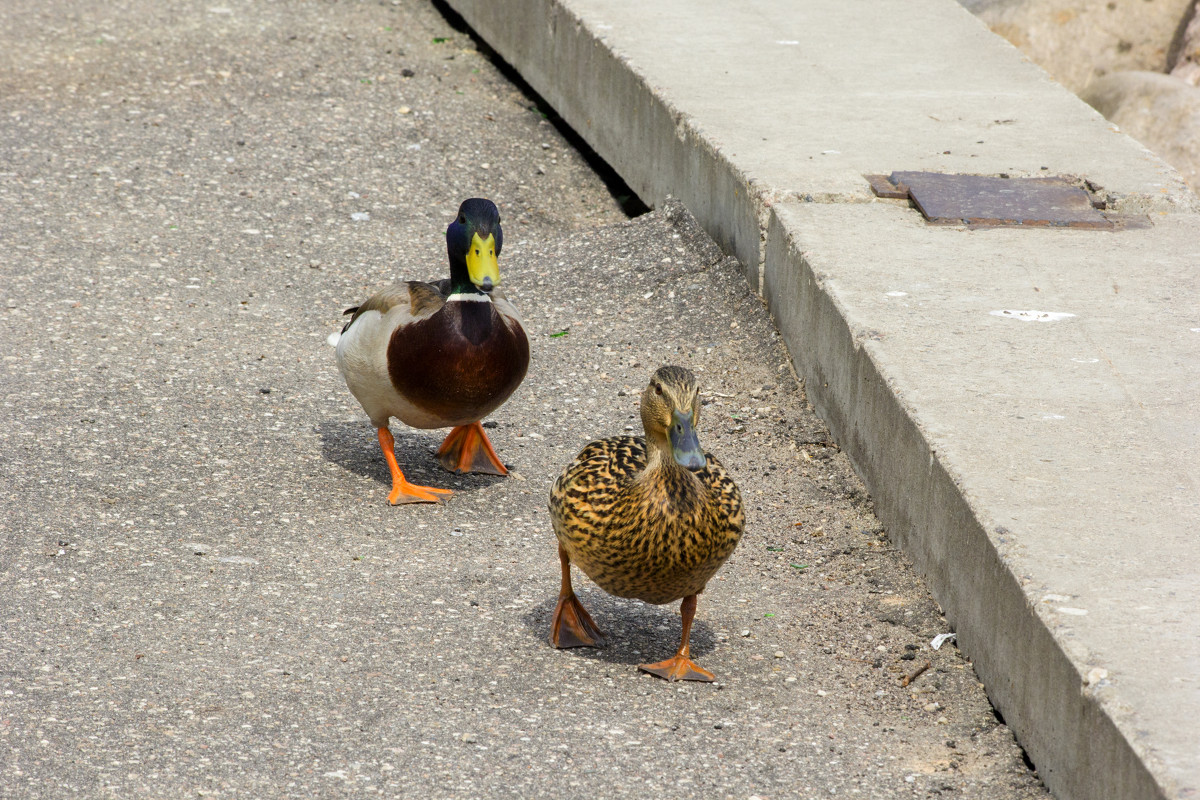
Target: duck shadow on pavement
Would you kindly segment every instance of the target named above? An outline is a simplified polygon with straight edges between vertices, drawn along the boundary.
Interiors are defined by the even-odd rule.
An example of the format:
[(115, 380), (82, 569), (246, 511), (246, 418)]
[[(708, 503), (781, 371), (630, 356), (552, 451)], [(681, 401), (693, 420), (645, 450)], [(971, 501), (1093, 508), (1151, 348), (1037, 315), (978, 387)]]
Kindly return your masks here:
[[(596, 661), (623, 666), (632, 666), (664, 660), (674, 655), (680, 644), (681, 622), (677, 602), (656, 606), (639, 601), (616, 598), (593, 587), (575, 585), (575, 592), (605, 636), (599, 647), (563, 648), (566, 652)], [(548, 647), (552, 616), (557, 603), (557, 591), (545, 600), (528, 609), (521, 619), (531, 636)], [(716, 636), (711, 626), (704, 620), (698, 618), (693, 621), (690, 639), (690, 656), (704, 667), (703, 657), (715, 650)], [(580, 583), (576, 574), (572, 583)]]
[[(459, 491), (483, 488), (506, 479), (502, 476), (450, 473), (442, 467), (434, 455), (445, 435), (446, 431), (418, 432), (399, 424), (392, 425), (397, 461), (406, 478), (414, 483)], [(323, 421), (314, 427), (320, 438), (323, 458), (351, 472), (374, 480), (387, 489), (391, 489), (391, 477), (380, 446), (374, 426), (367, 422), (339, 421)]]

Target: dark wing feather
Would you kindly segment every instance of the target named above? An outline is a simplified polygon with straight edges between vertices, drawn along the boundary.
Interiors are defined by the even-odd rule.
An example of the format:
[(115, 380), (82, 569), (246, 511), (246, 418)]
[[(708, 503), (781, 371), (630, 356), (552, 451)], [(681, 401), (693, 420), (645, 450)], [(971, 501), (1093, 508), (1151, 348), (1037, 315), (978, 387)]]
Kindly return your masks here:
[(551, 493), (551, 513), (561, 515), (565, 512), (589, 525), (603, 525), (619, 493), (647, 465), (646, 443), (642, 437), (621, 436), (594, 441), (588, 444), (558, 478)]
[(695, 473), (660, 466), (647, 474), (648, 455), (643, 437), (616, 437), (590, 443), (556, 481), (550, 497), (551, 518), (557, 538), (576, 564), (605, 590), (620, 597), (635, 597), (653, 603), (669, 602), (702, 591), (708, 580), (735, 549), (745, 524), (740, 495), (734, 482), (712, 455), (707, 453), (706, 466)]

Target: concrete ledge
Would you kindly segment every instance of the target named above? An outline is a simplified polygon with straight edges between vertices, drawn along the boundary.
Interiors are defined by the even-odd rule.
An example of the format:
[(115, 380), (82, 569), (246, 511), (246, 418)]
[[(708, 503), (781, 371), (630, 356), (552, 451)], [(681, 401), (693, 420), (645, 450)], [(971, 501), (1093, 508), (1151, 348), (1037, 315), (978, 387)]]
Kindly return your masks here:
[(648, 204), (659, 204), (669, 193), (680, 199), (720, 245), (747, 266), (749, 283), (758, 290), (769, 205), (790, 198), (819, 202), (869, 202), (873, 197), (862, 175), (902, 168), (985, 174), (1062, 174), (1086, 176), (1102, 188), (1112, 209), (1125, 212), (1195, 210), (1197, 202), (1177, 173), (1067, 92), (952, 0), (914, 4), (898, 0), (873, 3), (869, 11), (833, 0), (800, 4), (778, 0), (741, 4), (713, 0), (636, 3), (629, 0), (448, 0), (448, 4), (529, 81)]
[[(1174, 171), (1051, 80), (951, 0), (883, 0), (873, 3), (693, 0), (513, 0), (449, 2), (650, 204), (678, 196), (719, 243), (745, 264), (748, 282), (766, 298), (817, 407), (864, 477), (890, 534), (909, 551), (959, 631), (959, 640), (1052, 791), (1064, 798), (1198, 797), (1200, 724), (1200, 542), (1200, 375), (1198, 204)], [(908, 205), (874, 200), (862, 175), (895, 170), (1087, 177), (1121, 213), (1150, 215), (1153, 227), (1107, 233), (1060, 230), (976, 231), (928, 227)], [(1022, 321), (1020, 311), (1065, 312), (1053, 321)]]
[[(1192, 440), (1174, 440), (1173, 398), (1196, 390), (1194, 377), (1154, 386), (1137, 379), (1127, 360), (1157, 356), (1128, 348), (1139, 326), (1150, 326), (1164, 343), (1187, 332), (1187, 309), (1132, 279), (1141, 266), (1132, 252), (1176, 253), (1159, 277), (1185, 278), (1200, 220), (1185, 214), (1148, 231), (1105, 234), (1049, 231), (965, 231), (927, 226), (910, 210), (885, 204), (840, 208), (784, 204), (772, 215), (767, 244), (765, 294), (815, 406), (853, 459), (890, 531), (927, 579), (996, 703), (1049, 784), (1061, 796), (1082, 798), (1185, 797), (1194, 783), (1195, 709), (1195, 606), (1195, 497), (1179, 497), (1197, 466)], [(1054, 308), (1070, 307), (1077, 315), (1057, 323), (1025, 322), (991, 315), (1010, 301), (1037, 297)], [(1110, 294), (1124, 283), (1125, 298), (1083, 300), (1075, 290), (1107, 259), (1103, 280)], [(1044, 253), (1031, 259), (1028, 238), (1041, 236)], [(1140, 533), (1153, 526), (1152, 551)], [(1017, 252), (1023, 256), (1020, 270), (1008, 269)], [(1169, 374), (1164, 364), (1143, 374)]]

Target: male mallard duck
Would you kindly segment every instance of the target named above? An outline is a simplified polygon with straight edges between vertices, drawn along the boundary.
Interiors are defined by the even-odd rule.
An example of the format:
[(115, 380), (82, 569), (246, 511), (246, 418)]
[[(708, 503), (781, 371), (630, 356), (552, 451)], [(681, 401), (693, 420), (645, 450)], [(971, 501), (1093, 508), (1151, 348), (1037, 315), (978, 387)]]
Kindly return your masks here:
[(697, 382), (691, 371), (675, 365), (658, 368), (641, 397), (641, 415), (646, 437), (621, 436), (595, 441), (587, 445), (556, 481), (550, 494), (550, 511), (559, 546), (562, 582), (550, 636), (555, 647), (592, 646), (602, 634), (571, 588), (570, 566), (573, 562), (608, 593), (660, 605), (681, 599), (682, 642), (674, 658), (638, 668), (669, 680), (713, 681), (713, 674), (695, 664), (689, 657), (689, 636), (699, 594), (736, 547), (743, 532), (744, 516), (739, 490), (715, 457), (702, 451), (696, 433), (700, 406)]
[(503, 403), (521, 383), (529, 363), (529, 342), (512, 304), (497, 290), (500, 280), (498, 258), (503, 243), (498, 208), (488, 199), (467, 199), (461, 206), (446, 235), (451, 277), (432, 283), (412, 281), (392, 286), (344, 313), (353, 315), (343, 330), (336, 349), (337, 364), (350, 390), (378, 430), (378, 438), (393, 479), (389, 503), (438, 502), (451, 491), (408, 483), (397, 463), (388, 419), (395, 417), (411, 427), (428, 429), (454, 426), (437, 453), (443, 466), (451, 471), (507, 475), (479, 421)]

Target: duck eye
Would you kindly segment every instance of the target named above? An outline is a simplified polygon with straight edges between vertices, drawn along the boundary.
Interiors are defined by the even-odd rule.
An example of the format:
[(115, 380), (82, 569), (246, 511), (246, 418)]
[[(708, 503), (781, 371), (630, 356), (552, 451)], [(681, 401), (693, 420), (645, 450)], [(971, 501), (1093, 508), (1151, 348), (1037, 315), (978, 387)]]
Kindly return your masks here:
[(464, 216), (460, 214), (457, 220), (458, 224), (466, 224), (465, 214)]
[(662, 393), (662, 389), (661, 385), (656, 383), (654, 387), (656, 394), (661, 395)]

